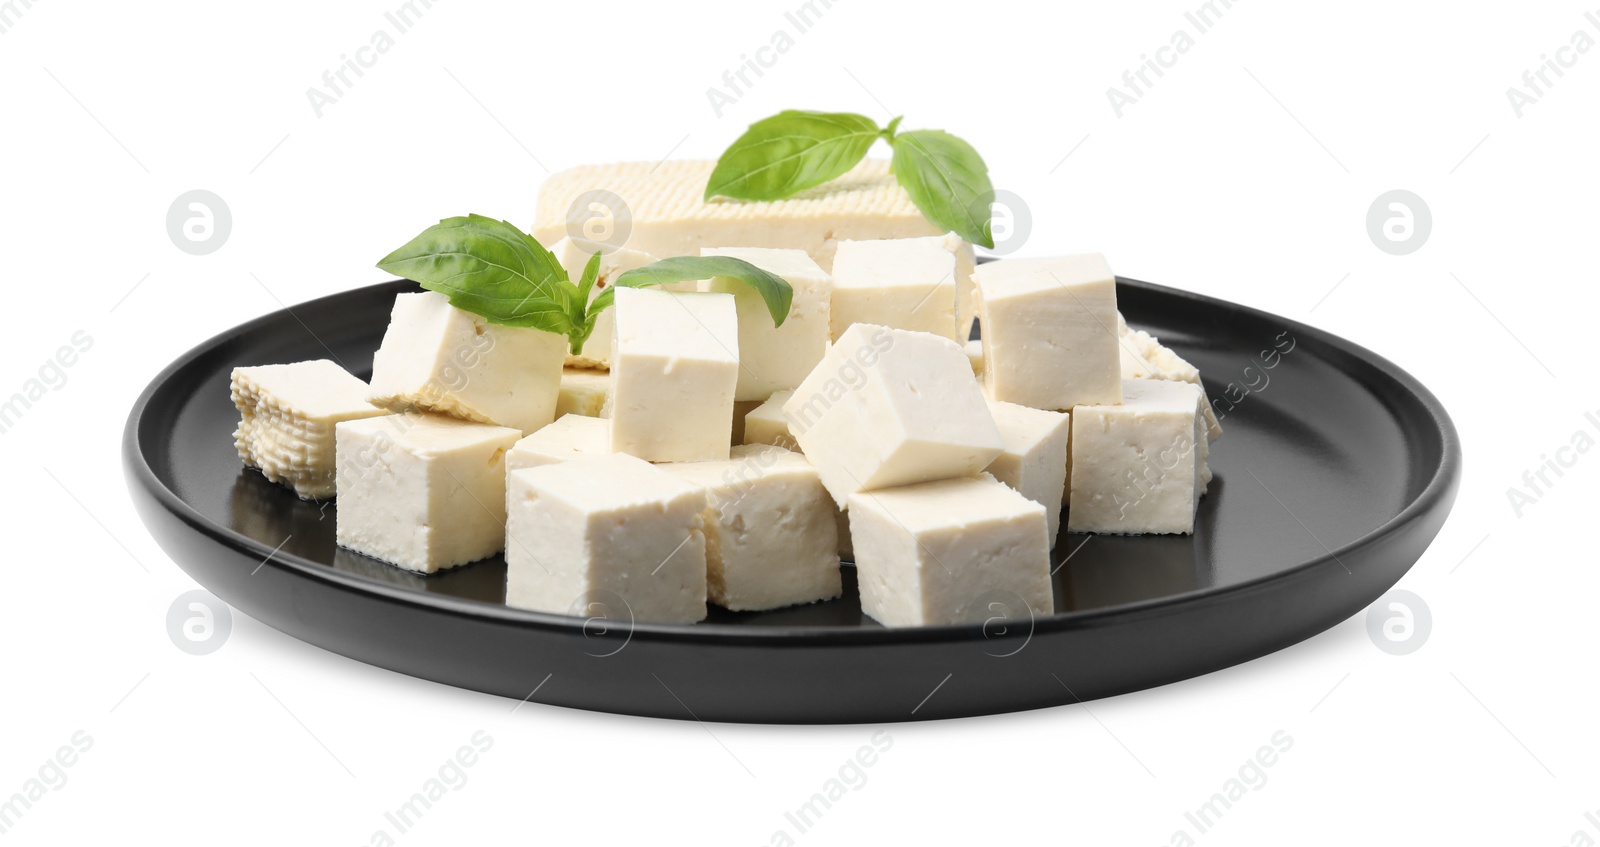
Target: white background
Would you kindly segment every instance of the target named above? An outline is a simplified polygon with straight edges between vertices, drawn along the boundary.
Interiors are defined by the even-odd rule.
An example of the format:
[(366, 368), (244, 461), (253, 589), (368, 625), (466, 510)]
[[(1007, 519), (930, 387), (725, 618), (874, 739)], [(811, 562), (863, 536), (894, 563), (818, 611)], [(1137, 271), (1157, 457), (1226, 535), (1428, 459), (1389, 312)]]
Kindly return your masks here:
[[(1594, 526), (1600, 455), (1587, 454), (1520, 516), (1506, 493), (1581, 430), (1600, 399), (1593, 363), (1599, 49), (1584, 54), (1519, 118), (1505, 92), (1581, 30), (1600, 40), (1583, 4), (1238, 3), (1119, 118), (1105, 92), (1172, 38), (1198, 0), (1103, 5), (839, 1), (719, 118), (705, 92), (782, 28), (797, 2), (504, 4), (441, 0), (319, 118), (305, 93), (382, 28), (397, 1), (238, 3), (17, 0), (1, 35), (0, 194), (6, 297), (0, 396), (17, 391), (79, 329), (94, 345), (0, 441), (6, 469), (5, 681), (0, 797), (17, 790), (80, 729), (94, 744), (4, 836), (20, 843), (117, 842), (133, 827), (215, 842), (361, 844), (477, 730), (494, 745), (400, 843), (502, 840), (763, 843), (878, 729), (705, 726), (523, 706), (370, 668), (296, 641), (238, 614), (226, 646), (205, 658), (179, 652), (164, 631), (168, 605), (195, 585), (152, 542), (128, 505), (117, 448), (128, 405), (161, 366), (211, 334), (279, 307), (384, 278), (372, 262), (439, 216), (475, 211), (527, 223), (546, 171), (600, 161), (714, 156), (749, 123), (783, 108), (849, 110), (957, 132), (984, 153), (997, 185), (1026, 198), (1034, 228), (1023, 254), (1103, 250), (1120, 273), (1247, 303), (1331, 330), (1388, 356), (1432, 387), (1452, 411), (1465, 443), (1465, 483), (1449, 524), (1400, 586), (1425, 598), (1434, 626), (1421, 650), (1395, 657), (1376, 648), (1360, 616), (1285, 652), (1203, 678), (1106, 701), (996, 718), (887, 726), (894, 745), (800, 842), (938, 843), (1045, 836), (1092, 844), (1167, 844), (1177, 830), (1215, 843), (1567, 843), (1581, 832), (1600, 841), (1594, 700)], [(175, 248), (164, 221), (174, 197), (196, 187), (218, 193), (233, 211), (233, 234), (218, 252), (197, 258)], [(1374, 197), (1396, 187), (1418, 193), (1432, 209), (1432, 237), (1409, 257), (1379, 251), (1364, 223)], [(1294, 747), (1204, 836), (1184, 820), (1281, 729)]]

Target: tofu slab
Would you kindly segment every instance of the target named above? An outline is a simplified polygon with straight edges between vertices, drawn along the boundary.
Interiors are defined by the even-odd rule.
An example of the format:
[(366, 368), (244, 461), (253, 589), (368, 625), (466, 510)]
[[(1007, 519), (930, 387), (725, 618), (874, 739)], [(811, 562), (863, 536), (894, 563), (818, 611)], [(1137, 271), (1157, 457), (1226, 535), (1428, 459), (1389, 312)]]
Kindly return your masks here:
[(1054, 612), (1045, 508), (990, 477), (968, 477), (851, 495), (849, 511), (863, 612), (888, 627), (987, 622), (998, 616), (1020, 621)]
[(1046, 410), (1069, 410), (1078, 405), (1121, 402), (1115, 278), (1102, 255), (1090, 254), (1042, 259), (1006, 259), (982, 265), (974, 272), (979, 294), (985, 388), (993, 399)]
[(582, 457), (605, 455), (610, 452), (610, 435), (608, 419), (578, 415), (566, 415), (549, 425), (517, 441), (505, 455), (507, 471), (558, 463)]
[(315, 360), (296, 363), (235, 368), (231, 375), (231, 398), (241, 417), (234, 433), (235, 448), (244, 465), (259, 469), (268, 480), (291, 488), (301, 499), (327, 499), (337, 495), (335, 464), (335, 427), (339, 422), (387, 415), (391, 412), (368, 403), (369, 386), (330, 360)]
[(1210, 476), (1206, 463), (1206, 427), (1201, 408), (1204, 396), (1198, 387), (1183, 381), (1152, 379), (1123, 380), (1123, 404), (1112, 406), (1080, 406), (1072, 412), (1070, 505), (1068, 511), (1068, 531), (1110, 534), (1192, 534), (1195, 512)]
[(425, 413), (410, 413), (342, 422), (336, 428), (337, 477), (340, 494), (335, 537), (339, 545), (418, 573), (431, 573), (465, 564), (499, 553), (504, 543), (506, 470), (503, 456), (522, 435), (519, 430)]
[(703, 489), (639, 459), (619, 453), (512, 471), (508, 477), (506, 539), (506, 605), (539, 611), (588, 617), (591, 604), (607, 606), (610, 616), (628, 622), (693, 623), (706, 617), (706, 550), (702, 515), (707, 501)]
[(987, 468), (988, 474), (1046, 508), (1049, 536), (1053, 547), (1058, 536), (1064, 494), (1068, 480), (1069, 442), (1071, 431), (1069, 414), (991, 401), (990, 410), (1002, 437), (1003, 451)]
[(703, 518), (705, 529), (708, 596), (712, 603), (734, 611), (766, 610), (838, 598), (842, 593), (836, 524), (836, 507), (813, 467), (800, 455), (768, 444), (734, 447), (729, 461), (664, 464), (657, 466), (703, 489), (708, 499)]
[(793, 292), (790, 309), (782, 326), (775, 326), (764, 298), (754, 288), (738, 280), (720, 277), (710, 278), (703, 290), (733, 295), (737, 308), (739, 373), (736, 401), (764, 401), (777, 391), (794, 389), (820, 361), (830, 342), (829, 321), (832, 280), (803, 250), (793, 249), (724, 247), (702, 249), (702, 256), (722, 256), (744, 260), (789, 282)]
[(529, 434), (554, 420), (567, 337), (536, 329), (501, 326), (451, 305), (444, 293), (426, 292), (397, 295), (383, 342), (374, 359), (370, 402), (394, 410), (426, 410), (467, 420), (513, 427)]
[(867, 324), (852, 325), (784, 405), (791, 432), (837, 502), (843, 507), (852, 493), (978, 473), (1000, 454), (1003, 443), (961, 346), (946, 337)]
[(611, 360), (611, 450), (655, 462), (704, 461), (727, 459), (731, 445), (735, 396), (740, 370), (736, 304), (731, 294), (670, 292), (638, 288), (616, 289), (616, 329)]
[(952, 234), (944, 236), (840, 242), (833, 261), (833, 280), (832, 338), (837, 339), (851, 324), (864, 323), (932, 333), (964, 343), (971, 325), (957, 322), (958, 288), (958, 248), (963, 242)]

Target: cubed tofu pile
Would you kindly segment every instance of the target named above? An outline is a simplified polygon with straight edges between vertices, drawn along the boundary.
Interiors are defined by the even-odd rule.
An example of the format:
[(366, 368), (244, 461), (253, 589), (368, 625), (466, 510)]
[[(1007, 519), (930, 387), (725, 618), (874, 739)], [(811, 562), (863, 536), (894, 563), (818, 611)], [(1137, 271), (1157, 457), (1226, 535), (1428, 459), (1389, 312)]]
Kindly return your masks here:
[(1209, 482), (1208, 443), (1221, 435), (1195, 369), (1149, 334), (1129, 329), (1117, 309), (1115, 278), (1101, 255), (1005, 260), (973, 266), (971, 246), (928, 225), (878, 163), (867, 162), (834, 186), (773, 203), (700, 203), (707, 167), (695, 162), (560, 173), (541, 192), (537, 235), (576, 279), (590, 253), (560, 236), (570, 200), (595, 187), (615, 191), (632, 205), (630, 247), (604, 253), (597, 293), (628, 269), (674, 255), (732, 256), (781, 277), (794, 289), (788, 318), (776, 328), (761, 296), (737, 280), (714, 278), (663, 289), (619, 288), (580, 357), (571, 355), (561, 335), (491, 324), (432, 292), (398, 296), (368, 386), (330, 361), (235, 369), (232, 394), (243, 418), (235, 438), (242, 461), (309, 498), (339, 497), (339, 544), (414, 572), (431, 573), (505, 553), (509, 606), (579, 616), (598, 595), (638, 622), (689, 623), (705, 619), (708, 602), (732, 611), (761, 611), (841, 597), (841, 560), (854, 560), (862, 610), (887, 627), (969, 623), (991, 618), (995, 597), (1037, 616), (1054, 611), (1050, 554), (1063, 528), (1070, 533), (1192, 534), (1197, 506)]

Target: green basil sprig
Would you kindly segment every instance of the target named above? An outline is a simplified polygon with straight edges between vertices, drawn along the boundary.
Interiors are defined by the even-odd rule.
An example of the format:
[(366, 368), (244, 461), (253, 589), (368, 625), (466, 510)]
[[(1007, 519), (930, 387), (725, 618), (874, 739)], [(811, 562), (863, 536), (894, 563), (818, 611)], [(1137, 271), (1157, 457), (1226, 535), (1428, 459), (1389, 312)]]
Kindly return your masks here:
[(721, 196), (742, 200), (779, 200), (840, 177), (861, 161), (879, 137), (893, 148), (892, 171), (928, 221), (975, 244), (993, 249), (991, 213), (986, 203), (994, 197), (986, 163), (970, 144), (942, 130), (898, 131), (900, 116), (880, 129), (872, 119), (858, 114), (788, 110), (754, 123), (720, 157), (707, 183), (705, 199)]
[(767, 303), (776, 327), (781, 325), (788, 315), (793, 293), (788, 281), (733, 257), (681, 257), (668, 259), (620, 274), (612, 285), (591, 300), (590, 295), (598, 280), (600, 253), (592, 255), (576, 285), (552, 253), (531, 236), (510, 223), (475, 214), (443, 219), (379, 261), (377, 267), (449, 296), (451, 304), (500, 325), (534, 328), (567, 336), (572, 353), (580, 355), (600, 313), (614, 302), (614, 286), (643, 287), (722, 276), (740, 280), (756, 289)]

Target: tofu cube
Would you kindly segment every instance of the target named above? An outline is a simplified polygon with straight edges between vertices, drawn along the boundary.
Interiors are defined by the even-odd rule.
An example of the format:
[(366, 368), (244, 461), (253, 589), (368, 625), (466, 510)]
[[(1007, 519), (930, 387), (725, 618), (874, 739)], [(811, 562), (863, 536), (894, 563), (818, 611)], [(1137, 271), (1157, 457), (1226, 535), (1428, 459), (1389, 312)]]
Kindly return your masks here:
[[(599, 418), (606, 415), (606, 402), (610, 394), (611, 378), (607, 371), (589, 369), (567, 368), (562, 372), (555, 414), (557, 419), (565, 415), (573, 414)], [(607, 309), (603, 314), (609, 314), (611, 310)]]
[(701, 488), (708, 498), (703, 517), (706, 546), (707, 588), (710, 601), (732, 611), (768, 610), (838, 598), (842, 593), (836, 526), (837, 509), (815, 470), (801, 455), (771, 445), (735, 446), (728, 461), (665, 464), (657, 466)]
[(330, 360), (311, 360), (297, 363), (235, 368), (231, 375), (231, 397), (241, 419), (233, 435), (237, 452), (244, 465), (259, 469), (269, 481), (292, 488), (301, 499), (326, 499), (337, 495), (335, 465), (335, 427), (339, 422), (387, 415), (391, 413), (367, 402), (368, 385)]
[(339, 545), (412, 571), (430, 573), (473, 562), (500, 552), (505, 540), (505, 467), (503, 456), (522, 435), (516, 429), (421, 413), (409, 413), (340, 423), (336, 431), (337, 474), (340, 493), (335, 536)]
[(990, 402), (990, 410), (1003, 440), (1003, 453), (988, 466), (987, 473), (1046, 508), (1049, 537), (1053, 546), (1058, 535), (1069, 461), (1070, 417), (1068, 413), (1046, 411), (1008, 403)]
[(1204, 393), (1188, 382), (1152, 379), (1122, 381), (1122, 405), (1078, 407), (1072, 412), (1070, 505), (1068, 511), (1068, 531), (1110, 534), (1192, 534), (1195, 511), (1210, 474), (1205, 464), (1206, 424), (1200, 408)]
[(747, 445), (772, 445), (791, 450), (798, 450), (798, 444), (790, 433), (788, 421), (783, 412), (783, 405), (793, 394), (792, 390), (777, 391), (767, 400), (748, 412), (744, 418), (743, 443)]
[(566, 415), (549, 425), (517, 441), (505, 455), (506, 471), (558, 463), (587, 456), (607, 455), (610, 451), (609, 423), (606, 419), (579, 415)]
[(370, 401), (390, 409), (431, 411), (471, 421), (495, 424), (531, 433), (554, 420), (567, 338), (541, 330), (492, 324), (482, 317), (452, 306), (445, 294), (429, 291), (397, 295), (383, 342), (374, 359)]
[(857, 323), (846, 330), (783, 407), (792, 433), (835, 499), (842, 507), (852, 493), (980, 473), (1001, 452), (1002, 440), (960, 345), (943, 336)]
[(831, 318), (831, 335), (836, 341), (852, 324), (870, 324), (931, 333), (964, 343), (967, 337), (959, 332), (957, 319), (958, 249), (964, 242), (953, 235), (914, 238), (840, 242), (832, 263), (833, 291)]
[(737, 258), (788, 281), (793, 291), (789, 313), (782, 326), (775, 327), (764, 298), (752, 287), (736, 279), (715, 276), (707, 281), (704, 291), (733, 294), (737, 307), (740, 367), (736, 401), (764, 401), (776, 391), (794, 389), (820, 361), (830, 342), (829, 319), (832, 284), (829, 275), (801, 249), (735, 248), (703, 248), (700, 255)]
[(707, 616), (706, 545), (702, 519), (707, 497), (702, 489), (640, 459), (613, 453), (513, 471), (508, 475), (506, 542), (506, 603), (510, 606), (552, 613), (586, 615), (591, 602), (623, 605), (610, 613), (629, 622), (693, 623)]
[(986, 475), (851, 495), (849, 511), (862, 609), (875, 620), (890, 627), (985, 622), (1000, 616), (1017, 621), (1054, 613), (1045, 508)]
[(731, 445), (733, 408), (740, 369), (735, 297), (724, 293), (684, 293), (635, 288), (616, 289), (616, 331), (612, 353), (611, 450), (655, 462), (709, 461), (728, 458)]
[(1007, 259), (978, 266), (974, 274), (979, 292), (985, 386), (992, 399), (1048, 410), (1069, 410), (1078, 405), (1115, 404), (1121, 401), (1115, 278), (1102, 255), (1095, 254), (1043, 259)]
[[(569, 237), (556, 242), (549, 249), (566, 271), (572, 283), (581, 281), (583, 271), (594, 252), (601, 252), (602, 256), (598, 279), (590, 294), (590, 302), (611, 285), (619, 274), (656, 262), (656, 257), (641, 251), (586, 243)], [(614, 310), (608, 308), (597, 317), (594, 328), (579, 354), (565, 353), (565, 363), (568, 368), (607, 369), (614, 331)]]

